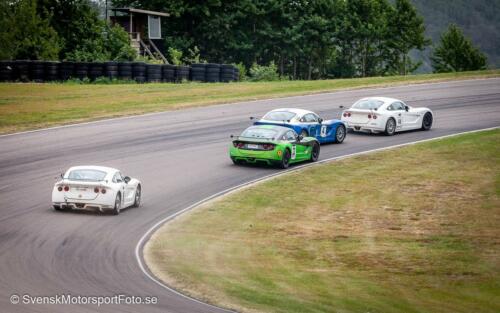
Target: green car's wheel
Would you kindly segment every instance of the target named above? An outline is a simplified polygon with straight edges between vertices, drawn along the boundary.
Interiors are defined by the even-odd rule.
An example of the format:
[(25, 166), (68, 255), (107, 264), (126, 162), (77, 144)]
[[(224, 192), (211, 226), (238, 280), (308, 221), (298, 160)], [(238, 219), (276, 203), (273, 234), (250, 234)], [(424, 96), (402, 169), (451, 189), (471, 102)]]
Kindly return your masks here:
[(281, 161), (280, 166), (282, 169), (285, 169), (289, 167), (289, 163), (291, 156), (290, 150), (289, 149), (285, 149), (283, 153), (283, 156)]
[(310, 161), (312, 162), (316, 162), (318, 160), (320, 152), (320, 147), (318, 143), (316, 142), (314, 142), (311, 153)]

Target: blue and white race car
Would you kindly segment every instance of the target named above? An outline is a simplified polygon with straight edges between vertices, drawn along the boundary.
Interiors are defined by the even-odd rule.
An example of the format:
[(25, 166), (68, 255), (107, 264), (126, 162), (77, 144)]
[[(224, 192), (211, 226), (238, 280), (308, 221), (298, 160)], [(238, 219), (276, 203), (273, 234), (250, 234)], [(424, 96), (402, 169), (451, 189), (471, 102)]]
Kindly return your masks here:
[(293, 108), (282, 108), (273, 110), (267, 113), (259, 120), (254, 123), (256, 125), (278, 125), (288, 127), (294, 129), (296, 133), (302, 135), (302, 137), (314, 137), (321, 143), (342, 143), (346, 136), (346, 126), (342, 121), (337, 119), (329, 120), (324, 120), (314, 112), (306, 110)]

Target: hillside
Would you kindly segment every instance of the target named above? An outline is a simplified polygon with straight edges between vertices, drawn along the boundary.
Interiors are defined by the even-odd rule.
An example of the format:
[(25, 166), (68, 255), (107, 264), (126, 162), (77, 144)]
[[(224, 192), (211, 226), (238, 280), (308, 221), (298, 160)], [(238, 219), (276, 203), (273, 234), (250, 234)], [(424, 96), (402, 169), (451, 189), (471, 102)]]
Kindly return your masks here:
[[(466, 35), (471, 38), (473, 43), (481, 49), (487, 55), (489, 67), (496, 68), (500, 67), (500, 34), (498, 31), (500, 27), (500, 0), (455, 0), (451, 1), (445, 0), (411, 0), (425, 19), (426, 29), (427, 36), (431, 38), (434, 44), (439, 42), (440, 35), (447, 27), (450, 23), (454, 23), (461, 27)], [(419, 70), (423, 72), (428, 72), (432, 70), (429, 63), (429, 56), (432, 48), (429, 48), (418, 57), (423, 57), (424, 63)]]

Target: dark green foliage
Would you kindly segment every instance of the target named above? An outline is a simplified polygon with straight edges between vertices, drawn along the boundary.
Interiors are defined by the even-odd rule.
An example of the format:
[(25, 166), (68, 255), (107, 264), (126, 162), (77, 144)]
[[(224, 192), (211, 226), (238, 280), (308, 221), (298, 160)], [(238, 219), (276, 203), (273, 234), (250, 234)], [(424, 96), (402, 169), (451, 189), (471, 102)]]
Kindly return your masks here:
[(434, 51), (434, 52), (431, 58), (435, 72), (456, 72), (486, 69), (486, 57), (483, 53), (473, 46), (470, 40), (464, 36), (461, 30), (456, 25), (451, 25), (448, 29), (441, 37), (441, 41)]
[(414, 71), (422, 62), (413, 62), (408, 55), (412, 49), (417, 49), (422, 50), (425, 46), (430, 44), (430, 40), (425, 38), (424, 34), (425, 30), (424, 22), (423, 18), (419, 15), (415, 7), (411, 4), (409, 0), (396, 0), (394, 12), (388, 17), (388, 31), (390, 35), (387, 43), (390, 50), (389, 55), (388, 69), (390, 73), (405, 75)]
[(130, 60), (135, 58), (136, 53), (130, 46), (128, 35), (121, 27), (109, 27), (104, 21), (99, 18), (96, 8), (87, 0), (21, 0), (12, 2), (0, 1), (0, 59), (29, 59), (52, 60), (64, 59), (84, 61), (107, 60)]
[(53, 16), (51, 20), (51, 25), (57, 32), (62, 40), (63, 46), (60, 53), (60, 59), (64, 59), (80, 61), (115, 60), (132, 60), (135, 56), (135, 51), (131, 48), (127, 33), (122, 29), (118, 27), (110, 27), (99, 17), (99, 13), (94, 5), (88, 0), (39, 0), (40, 6), (39, 10), (41, 14), (49, 14)]
[(0, 38), (1, 42), (0, 47), (0, 55), (2, 59), (25, 59), (54, 60), (58, 58), (58, 54), (60, 50), (60, 41), (57, 33), (49, 24), (51, 16), (43, 19), (37, 12), (36, 0), (22, 0), (14, 3), (8, 3), (4, 1), (0, 4), (0, 18)]
[[(409, 51), (413, 49), (422, 49), (427, 43), (423, 36), (424, 28), (421, 19), (408, 1), (398, 1), (394, 6), (387, 0), (298, 0), (294, 1), (276, 0), (203, 1), (185, 0), (157, 0), (143, 1), (117, 0), (113, 4), (118, 7), (134, 7), (167, 12), (171, 14), (170, 18), (163, 19), (164, 29), (167, 34), (166, 45), (186, 53), (195, 46), (199, 48), (201, 58), (210, 62), (225, 63), (242, 63), (249, 69), (254, 63), (262, 65), (275, 63), (280, 76), (293, 79), (316, 79), (321, 78), (384, 75), (395, 73), (409, 73), (415, 67), (408, 56)], [(410, 18), (402, 29), (394, 32), (394, 24), (406, 18)]]

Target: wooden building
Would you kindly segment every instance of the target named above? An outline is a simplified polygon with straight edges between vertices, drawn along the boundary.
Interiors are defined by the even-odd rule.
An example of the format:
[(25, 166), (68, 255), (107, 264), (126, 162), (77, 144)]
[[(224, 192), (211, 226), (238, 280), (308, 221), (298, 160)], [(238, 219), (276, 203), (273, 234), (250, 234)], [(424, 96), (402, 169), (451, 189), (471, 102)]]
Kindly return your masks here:
[(141, 55), (148, 56), (155, 59), (159, 59), (166, 63), (167, 63), (164, 53), (163, 48), (161, 28), (161, 18), (170, 16), (168, 13), (131, 8), (112, 8), (109, 18), (111, 23), (120, 25), (123, 29), (129, 33), (132, 47)]

